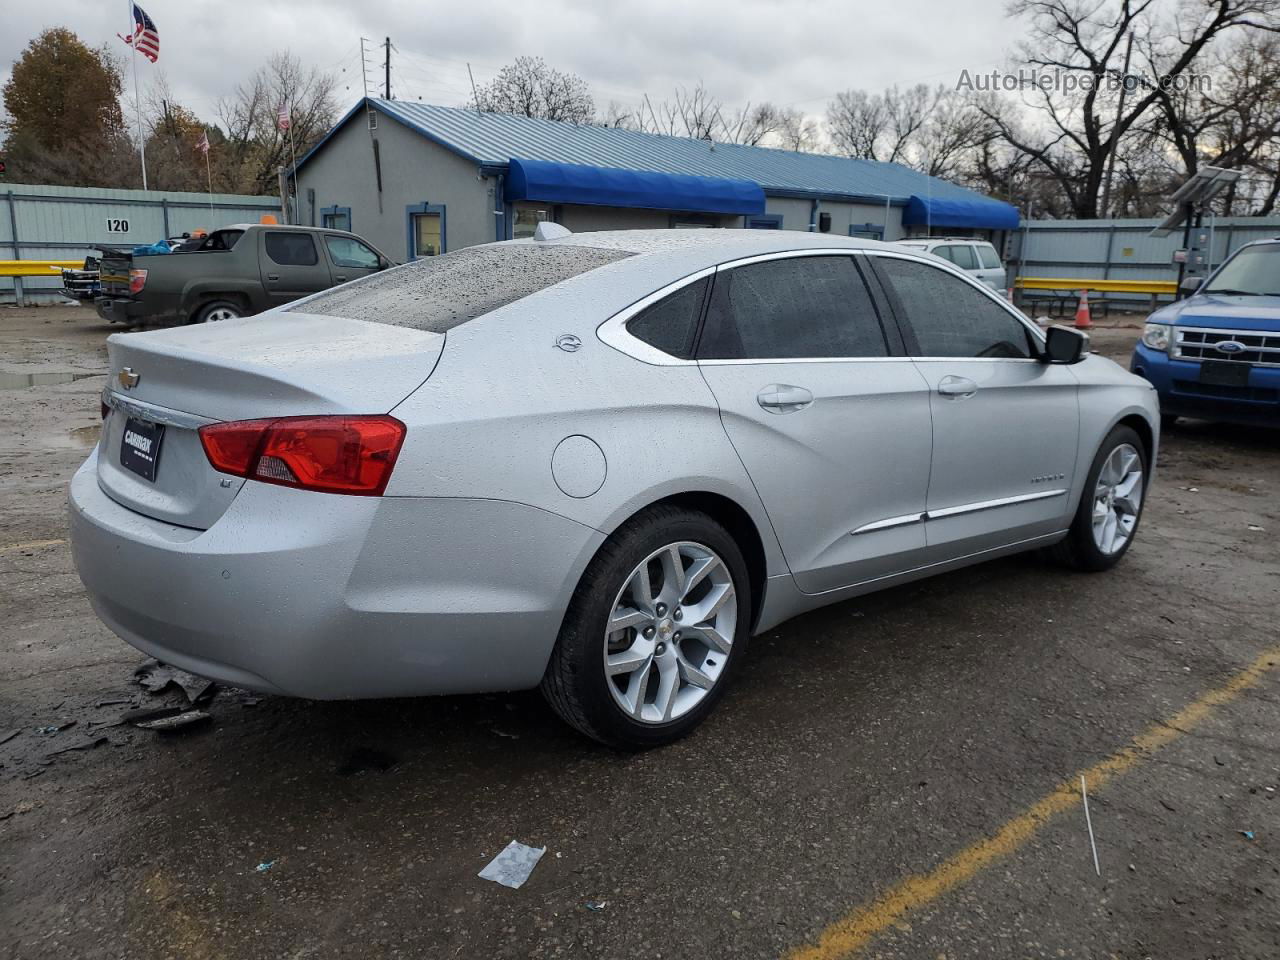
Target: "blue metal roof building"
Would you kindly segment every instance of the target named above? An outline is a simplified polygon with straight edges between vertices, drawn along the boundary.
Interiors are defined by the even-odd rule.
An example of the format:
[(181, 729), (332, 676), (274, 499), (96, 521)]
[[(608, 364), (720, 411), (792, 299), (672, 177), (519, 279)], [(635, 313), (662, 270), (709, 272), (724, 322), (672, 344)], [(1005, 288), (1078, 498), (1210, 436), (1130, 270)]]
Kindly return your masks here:
[[(707, 141), (373, 98), (360, 101), (297, 166), (300, 218), (345, 224), (377, 241), (375, 233), (399, 255), (387, 235), (404, 233), (408, 257), (528, 233), (538, 219), (559, 219), (573, 230), (639, 226), (737, 226), (804, 229), (895, 239), (906, 234), (1007, 231), (1018, 227), (1015, 207), (897, 164)], [(354, 207), (356, 195), (367, 195), (371, 183), (376, 194)], [(483, 187), (486, 200), (464, 196)], [(465, 227), (456, 211), (466, 204)]]

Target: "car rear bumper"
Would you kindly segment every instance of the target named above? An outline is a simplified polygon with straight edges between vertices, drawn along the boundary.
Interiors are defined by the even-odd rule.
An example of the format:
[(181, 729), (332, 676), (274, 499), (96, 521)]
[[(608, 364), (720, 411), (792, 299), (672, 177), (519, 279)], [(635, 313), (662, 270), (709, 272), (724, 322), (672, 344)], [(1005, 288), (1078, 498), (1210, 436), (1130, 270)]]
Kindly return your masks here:
[(94, 300), (95, 310), (101, 318), (109, 322), (131, 324), (141, 321), (145, 315), (141, 304), (136, 301), (124, 299), (115, 299), (101, 296)]
[(1178, 416), (1280, 427), (1280, 368), (1255, 367), (1250, 371), (1247, 385), (1224, 387), (1200, 383), (1200, 363), (1169, 358), (1165, 353), (1138, 344), (1132, 357), (1130, 369), (1153, 384), (1159, 396), (1162, 413), (1168, 416)]
[(199, 675), (249, 689), (320, 699), (392, 697), (529, 688), (539, 683), (573, 589), (603, 534), (544, 510), (505, 501), (432, 498), (365, 498), (312, 493), (248, 482), (224, 515), (208, 530), (199, 531), (155, 521), (119, 505), (98, 487), (96, 453), (76, 472), (69, 490), (72, 551), (95, 612), (118, 636), (144, 652)]

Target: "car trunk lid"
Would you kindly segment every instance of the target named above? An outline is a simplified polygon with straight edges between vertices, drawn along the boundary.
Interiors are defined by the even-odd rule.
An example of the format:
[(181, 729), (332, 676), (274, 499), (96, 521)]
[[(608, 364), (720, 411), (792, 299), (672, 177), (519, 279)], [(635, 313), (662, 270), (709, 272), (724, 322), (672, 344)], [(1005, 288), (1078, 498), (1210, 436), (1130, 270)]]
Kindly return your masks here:
[(207, 461), (197, 431), (201, 425), (214, 422), (305, 415), (387, 413), (429, 377), (446, 341), (443, 335), (336, 317), (280, 312), (215, 324), (113, 336), (108, 339), (110, 369), (106, 396), (111, 412), (104, 427), (98, 455), (98, 479), (103, 490), (120, 504), (157, 520), (204, 530), (213, 524), (230, 503), (245, 480), (217, 472)]

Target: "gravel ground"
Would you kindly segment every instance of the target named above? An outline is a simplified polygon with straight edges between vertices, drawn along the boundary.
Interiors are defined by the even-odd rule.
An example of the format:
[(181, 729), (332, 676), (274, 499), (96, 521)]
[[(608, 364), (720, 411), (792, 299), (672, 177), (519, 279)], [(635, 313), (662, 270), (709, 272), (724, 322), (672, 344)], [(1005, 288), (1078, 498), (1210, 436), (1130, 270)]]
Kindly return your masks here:
[[(1195, 728), (1159, 727), (1278, 643), (1280, 433), (1191, 422), (1167, 431), (1141, 534), (1124, 563), (1104, 576), (1071, 575), (1032, 556), (1009, 558), (818, 611), (758, 637), (736, 687), (696, 735), (670, 748), (632, 757), (603, 750), (562, 727), (535, 694), (325, 704), (221, 692), (203, 729), (165, 737), (113, 722), (130, 705), (177, 703), (181, 693), (146, 694), (131, 676), (143, 657), (109, 633), (89, 610), (65, 546), (64, 483), (96, 439), (106, 328), (83, 308), (0, 309), (0, 374), (94, 374), (71, 382), (0, 390), (0, 740), (0, 817), (0, 957), (773, 957), (787, 955), (905, 879), (957, 861), (1080, 770), (1116, 753), (1153, 724), (1173, 741), (1105, 782), (1090, 798), (1101, 873), (1096, 875), (1081, 808), (1057, 815), (1000, 856), (912, 901), (861, 952), (881, 958), (1053, 957), (1256, 958), (1280, 956), (1280, 737), (1280, 682), (1268, 668), (1237, 695), (1216, 697)], [(512, 838), (549, 850), (524, 888), (510, 891), (475, 875)], [(1138, 330), (1118, 319), (1095, 331), (1095, 346), (1123, 362)], [(102, 736), (93, 749), (49, 754)]]

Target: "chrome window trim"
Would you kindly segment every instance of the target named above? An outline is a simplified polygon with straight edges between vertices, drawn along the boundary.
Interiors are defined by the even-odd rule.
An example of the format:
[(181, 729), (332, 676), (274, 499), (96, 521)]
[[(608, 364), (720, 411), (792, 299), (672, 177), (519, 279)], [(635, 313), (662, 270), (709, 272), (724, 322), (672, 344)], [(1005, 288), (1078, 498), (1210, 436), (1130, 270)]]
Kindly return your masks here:
[(195, 429), (218, 421), (183, 412), (160, 407), (147, 402), (124, 397), (109, 388), (104, 388), (101, 397), (103, 403), (112, 408), (148, 421), (167, 425), (182, 429)]
[[(869, 248), (859, 251), (869, 256), (901, 259), (924, 264), (962, 279), (972, 287), (980, 291), (1030, 332), (1038, 344), (1043, 348), (1045, 341), (1045, 334), (1020, 311), (990, 288), (957, 266), (943, 259), (929, 260), (904, 254), (897, 251), (874, 250)], [(1040, 362), (1039, 358), (993, 358), (971, 357), (946, 357), (929, 355), (912, 357), (911, 359), (925, 361), (972, 361), (991, 362), (995, 361), (1012, 362)]]

